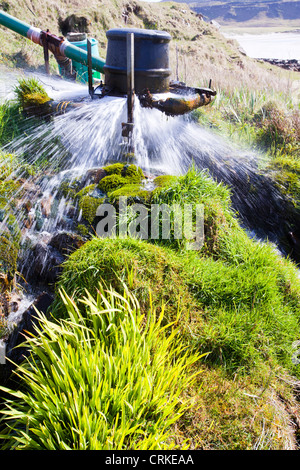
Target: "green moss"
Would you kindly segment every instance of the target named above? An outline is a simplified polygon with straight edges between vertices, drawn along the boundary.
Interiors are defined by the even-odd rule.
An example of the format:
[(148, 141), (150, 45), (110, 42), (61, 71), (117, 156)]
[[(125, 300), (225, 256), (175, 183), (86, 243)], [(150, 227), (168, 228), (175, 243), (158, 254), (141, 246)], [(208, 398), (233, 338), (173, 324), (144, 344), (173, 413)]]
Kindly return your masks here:
[(67, 199), (74, 199), (77, 195), (78, 187), (80, 183), (78, 179), (73, 179), (75, 180), (66, 180), (61, 183), (58, 190), (58, 195), (61, 195)]
[(0, 182), (0, 219), (1, 223), (0, 244), (0, 272), (6, 274), (9, 280), (13, 280), (17, 267), (17, 258), (20, 246), (20, 242), (21, 234), (18, 222), (14, 214), (14, 210), (17, 204), (17, 197), (16, 199), (17, 192), (20, 186), (20, 183), (12, 180), (4, 180)]
[(20, 105), (25, 108), (29, 106), (37, 106), (45, 104), (48, 101), (50, 101), (50, 98), (46, 92), (42, 84), (37, 79), (33, 78), (24, 78), (19, 79), (18, 84), (15, 88), (14, 91), (17, 96), (17, 99)]
[(77, 193), (75, 197), (80, 199), (82, 197), (86, 195), (91, 195), (95, 189), (97, 185), (96, 184), (92, 184), (85, 187)]
[(124, 155), (124, 160), (127, 162), (132, 162), (136, 160), (136, 156), (133, 152), (129, 152), (125, 154)]
[(19, 247), (19, 243), (15, 240), (13, 238), (10, 233), (6, 232), (0, 236), (0, 272), (6, 274), (9, 281), (13, 279), (17, 269), (17, 262)]
[(128, 183), (140, 183), (144, 177), (144, 175), (142, 169), (133, 164), (129, 165), (125, 165), (123, 170), (122, 175), (125, 176)]
[(66, 181), (63, 181), (60, 186), (58, 190), (58, 194), (62, 194), (62, 196), (68, 199), (70, 199), (74, 198), (76, 193), (75, 192), (74, 188), (72, 188), (70, 187), (70, 183)]
[(8, 331), (8, 322), (4, 315), (1, 312), (0, 314), (0, 339), (4, 337), (7, 333)]
[[(144, 177), (142, 169), (133, 164), (126, 164), (116, 163), (103, 168), (107, 172), (107, 176), (102, 179), (99, 184), (99, 188), (105, 192), (114, 191), (112, 190), (117, 189), (117, 186), (111, 187), (110, 184), (114, 185), (117, 184), (121, 187), (121, 184), (129, 184), (140, 183)], [(125, 179), (121, 180), (119, 185), (117, 176)], [(110, 187), (110, 190), (106, 185), (108, 184)], [(107, 190), (103, 189), (106, 188)]]
[(83, 218), (89, 223), (92, 224), (93, 220), (95, 219), (97, 208), (102, 204), (104, 199), (94, 198), (90, 196), (86, 195), (82, 197), (81, 198), (79, 202), (79, 207), (82, 213)]
[(126, 184), (127, 180), (123, 177), (119, 175), (115, 174), (111, 174), (101, 179), (98, 185), (98, 188), (102, 191), (107, 194), (112, 191), (113, 191)]
[(146, 204), (151, 202), (152, 197), (152, 191), (143, 190), (143, 189), (138, 192), (137, 196), (142, 202)]
[(121, 197), (128, 197), (127, 204), (137, 202), (142, 203), (146, 203), (150, 202), (151, 196), (152, 193), (150, 191), (142, 190), (140, 184), (127, 184), (116, 190), (108, 194), (110, 202), (112, 203), (116, 201)]
[(12, 198), (19, 188), (20, 186), (20, 182), (10, 179), (8, 180), (4, 180), (0, 181), (0, 196), (7, 199), (7, 203), (9, 199)]
[(107, 175), (115, 174), (117, 175), (121, 175), (124, 167), (124, 164), (118, 163), (114, 163), (116, 164), (109, 165), (105, 167), (104, 168), (105, 172), (106, 170)]
[(25, 108), (39, 106), (46, 105), (44, 104), (49, 103), (50, 100), (49, 96), (45, 93), (33, 92), (35, 93), (31, 93), (23, 95), (23, 107)]
[(159, 187), (163, 187), (168, 186), (175, 181), (176, 181), (176, 177), (171, 175), (158, 175), (153, 181), (154, 184)]
[(77, 232), (81, 235), (85, 237), (87, 237), (89, 234), (89, 230), (86, 226), (82, 224), (78, 224), (77, 228)]
[[(1, 181), (6, 180), (10, 177), (11, 174), (21, 166), (24, 168), (26, 167), (26, 164), (20, 162), (18, 158), (13, 154), (5, 154), (0, 151), (0, 179)], [(2, 117), (0, 112), (0, 122), (2, 122)]]

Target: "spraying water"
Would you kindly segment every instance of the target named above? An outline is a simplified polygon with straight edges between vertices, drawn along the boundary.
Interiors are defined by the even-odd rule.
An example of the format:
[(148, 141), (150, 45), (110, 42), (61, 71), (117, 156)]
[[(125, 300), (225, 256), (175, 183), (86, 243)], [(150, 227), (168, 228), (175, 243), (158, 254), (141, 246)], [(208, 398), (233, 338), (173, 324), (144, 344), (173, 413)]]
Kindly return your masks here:
[[(49, 259), (48, 243), (52, 236), (60, 230), (74, 231), (80, 220), (75, 201), (59, 192), (62, 182), (78, 179), (84, 179), (87, 186), (89, 170), (100, 168), (109, 163), (123, 160), (128, 150), (128, 143), (122, 139), (122, 122), (126, 121), (127, 104), (125, 98), (113, 97), (91, 100), (84, 86), (65, 82), (42, 77), (42, 81), (50, 95), (56, 99), (67, 95), (77, 100), (77, 106), (64, 114), (55, 117), (50, 122), (46, 121), (10, 143), (6, 150), (26, 159), (29, 163), (40, 165), (44, 168), (43, 173), (31, 181), (20, 172), (16, 177), (22, 181), (20, 192), (25, 201), (34, 184), (36, 194), (27, 218), (33, 220), (22, 231), (22, 265), (26, 267), (25, 276), (32, 271), (37, 258), (32, 257), (32, 251), (35, 246), (43, 247), (38, 261), (42, 264), (41, 272), (46, 272)], [(257, 156), (250, 152), (246, 153), (234, 148), (232, 144), (225, 141), (209, 130), (203, 128), (189, 115), (170, 117), (155, 109), (143, 108), (135, 97), (133, 138), (135, 151), (135, 163), (143, 169), (146, 174), (154, 176), (163, 173), (175, 175), (185, 174), (190, 166), (194, 164), (201, 170), (205, 170), (218, 181), (231, 187), (233, 207), (237, 212), (242, 224), (252, 235), (275, 242), (283, 253), (285, 249), (280, 241), (286, 232), (288, 201), (284, 201), (271, 180), (259, 172)], [(22, 225), (20, 217), (18, 222)]]

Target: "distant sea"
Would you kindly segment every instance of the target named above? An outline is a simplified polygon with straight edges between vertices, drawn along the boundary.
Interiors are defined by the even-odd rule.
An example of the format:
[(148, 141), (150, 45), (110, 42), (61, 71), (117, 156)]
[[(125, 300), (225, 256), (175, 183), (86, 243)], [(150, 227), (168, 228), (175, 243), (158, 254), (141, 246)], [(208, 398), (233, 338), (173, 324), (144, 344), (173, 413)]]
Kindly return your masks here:
[(221, 31), (226, 38), (236, 39), (248, 56), (253, 58), (282, 59), (295, 59), (300, 60), (300, 32), (274, 33), (256, 35), (254, 34), (235, 34), (225, 33)]

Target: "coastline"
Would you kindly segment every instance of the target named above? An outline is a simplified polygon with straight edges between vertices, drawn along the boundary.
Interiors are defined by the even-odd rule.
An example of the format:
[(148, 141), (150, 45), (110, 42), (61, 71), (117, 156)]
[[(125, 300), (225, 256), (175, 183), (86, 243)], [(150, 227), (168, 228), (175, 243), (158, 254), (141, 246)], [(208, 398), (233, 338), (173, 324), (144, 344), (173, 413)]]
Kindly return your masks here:
[(275, 65), (285, 69), (288, 70), (296, 72), (300, 72), (300, 60), (294, 59), (275, 59), (269, 58), (271, 59), (265, 58), (259, 58), (256, 60), (270, 63), (271, 65)]

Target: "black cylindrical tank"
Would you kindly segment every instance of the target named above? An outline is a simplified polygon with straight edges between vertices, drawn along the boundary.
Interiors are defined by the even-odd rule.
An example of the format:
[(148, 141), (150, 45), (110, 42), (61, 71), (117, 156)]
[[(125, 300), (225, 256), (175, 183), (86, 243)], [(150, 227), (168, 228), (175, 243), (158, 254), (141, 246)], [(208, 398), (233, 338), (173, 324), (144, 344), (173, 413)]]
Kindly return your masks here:
[(130, 28), (125, 28), (121, 29), (112, 29), (106, 32), (108, 40), (106, 59), (106, 63), (104, 67), (105, 79), (105, 86), (121, 93), (127, 93), (127, 56), (126, 39), (128, 33), (134, 33), (134, 64), (135, 92), (138, 94), (145, 92), (147, 88), (151, 93), (164, 92), (168, 91), (169, 87), (169, 78), (171, 71), (169, 68), (169, 44), (171, 37), (167, 32), (161, 31)]

